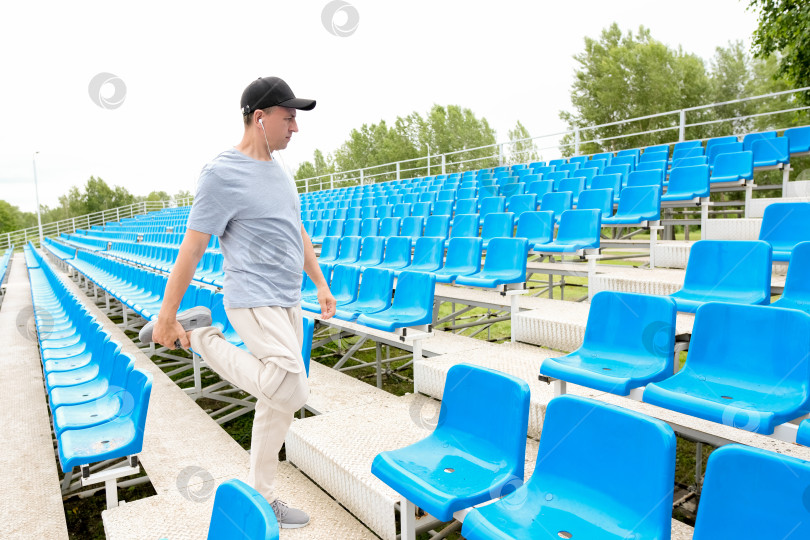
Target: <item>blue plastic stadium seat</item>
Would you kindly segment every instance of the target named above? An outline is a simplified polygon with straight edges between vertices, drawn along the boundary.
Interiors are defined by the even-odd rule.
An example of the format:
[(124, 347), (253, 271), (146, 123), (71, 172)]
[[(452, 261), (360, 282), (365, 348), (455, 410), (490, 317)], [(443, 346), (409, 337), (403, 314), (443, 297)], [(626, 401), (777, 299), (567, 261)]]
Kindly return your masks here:
[(810, 126), (803, 126), (805, 127), (790, 128), (785, 130), (784, 135), (789, 141), (789, 151), (791, 155), (810, 152)]
[(786, 280), (783, 292), (780, 298), (771, 304), (774, 307), (797, 309), (810, 314), (810, 282), (807, 278), (810, 274), (810, 241), (797, 243), (791, 253)]
[[(332, 271), (332, 278), (330, 284), (330, 290), (335, 299), (337, 305), (347, 304), (355, 300), (357, 294), (360, 275), (360, 268), (356, 266), (342, 265), (335, 265)], [(316, 296), (315, 300), (302, 298), (301, 303), (301, 308), (308, 311), (316, 313), (321, 313), (321, 308)]]
[(413, 243), (418, 238), (422, 236), (424, 225), (424, 218), (411, 216), (403, 219), (401, 228), (399, 236), (410, 238)]
[(382, 330), (391, 331), (404, 327), (427, 325), (431, 324), (436, 278), (432, 273), (410, 272), (405, 271), (399, 275), (391, 307), (382, 311), (371, 314), (361, 314), (357, 319), (357, 323)]
[(770, 244), (763, 241), (724, 241), (702, 240), (692, 245), (689, 256), (682, 289), (668, 296), (675, 300), (680, 312), (694, 312), (704, 303), (717, 301), (744, 304), (759, 304), (768, 305), (770, 300), (771, 272), (772, 261)]
[(340, 241), (340, 246), (337, 257), (332, 260), (326, 260), (323, 262), (329, 262), (332, 264), (351, 264), (357, 261), (359, 257), (362, 237), (356, 236), (344, 236)]
[(595, 540), (670, 539), (676, 442), (673, 430), (663, 422), (629, 410), (580, 397), (566, 395), (552, 399), (547, 408), (534, 471), (530, 479), (513, 493), (493, 503), (470, 510), (463, 523), (462, 534), (467, 540), (526, 539), (558, 540), (564, 538)]
[(571, 177), (560, 180), (559, 184), (556, 191), (561, 192), (571, 192), (572, 196), (572, 204), (576, 205), (578, 200), (579, 194), (585, 189), (586, 181), (585, 177)]
[(323, 220), (320, 220), (315, 222), (314, 232), (311, 236), (311, 241), (315, 244), (322, 244), (323, 240), (326, 235), (326, 230), (327, 222)]
[(449, 236), (449, 240), (444, 243), (449, 246), (449, 241), (454, 238), (479, 237), (480, 220), (479, 216), (475, 214), (463, 214), (455, 217), (453, 221)]
[(379, 232), (380, 223), (380, 219), (371, 217), (363, 219), (361, 223), (361, 227), (360, 236), (363, 237), (373, 236), (377, 236)]
[(639, 170), (630, 173), (627, 177), (626, 187), (653, 186), (657, 186), (663, 193), (664, 176), (663, 171), (659, 169), (653, 170)]
[(753, 153), (750, 151), (719, 154), (716, 159), (713, 167), (710, 182), (713, 184), (721, 183), (728, 184), (739, 184), (753, 179)]
[(675, 335), (676, 305), (671, 299), (664, 297), (606, 291), (600, 291), (592, 299), (583, 344), (579, 349), (565, 356), (545, 359), (540, 368), (541, 374), (591, 388), (619, 395), (628, 395), (632, 389), (665, 379), (673, 374), (674, 368), (673, 355)]
[(761, 306), (710, 302), (698, 308), (686, 362), (682, 369), (667, 380), (647, 385), (642, 399), (652, 404), (715, 422), (767, 435), (772, 434), (776, 426), (810, 413), (810, 390), (806, 374), (810, 371), (810, 315), (796, 310)]
[(709, 169), (708, 165), (698, 165), (694, 166), (686, 166), (673, 168), (670, 173), (667, 191), (661, 198), (662, 202), (671, 202), (694, 201), (701, 198), (708, 198), (710, 195)]
[(601, 174), (604, 175), (619, 174), (621, 177), (621, 183), (623, 187), (626, 184), (629, 174), (635, 170), (635, 166), (631, 167), (630, 164), (618, 163), (609, 166), (605, 168)]
[(544, 195), (553, 191), (553, 182), (544, 180), (538, 180), (532, 182), (527, 185), (526, 193), (534, 193), (537, 197), (537, 201), (541, 200)]
[(773, 247), (773, 261), (788, 261), (792, 250), (799, 242), (810, 241), (810, 202), (797, 202), (795, 203), (774, 203), (767, 206), (765, 210), (760, 230), (759, 239), (767, 242)]
[(236, 479), (232, 479), (224, 482), (217, 488), (209, 528), (207, 540), (233, 540), (237, 539), (252, 540), (279, 540), (279, 528), (276, 516), (270, 504), (263, 495), (242, 481)]
[(383, 268), (391, 270), (395, 270), (404, 268), (410, 264), (411, 258), (411, 242), (410, 238), (396, 236), (387, 238), (385, 245), (385, 251), (383, 261), (375, 267), (379, 268)]
[(397, 217), (389, 217), (381, 219), (380, 228), (379, 235), (385, 237), (395, 237), (399, 235), (401, 223), (401, 218)]
[(526, 238), (528, 245), (528, 249), (534, 249), (536, 246), (552, 242), (554, 234), (554, 217), (553, 212), (545, 211), (533, 211), (531, 212), (525, 212), (517, 219), (517, 227), (516, 238)]
[(751, 147), (754, 161), (753, 167), (775, 167), (789, 163), (789, 142), (787, 138), (783, 137), (778, 138), (762, 139), (754, 141)]
[(753, 150), (753, 146), (756, 142), (766, 140), (764, 141), (777, 139), (777, 135), (776, 131), (766, 131), (768, 132), (749, 133), (744, 136), (742, 142), (743, 146), (743, 150)]
[(483, 268), (478, 272), (466, 275), (459, 275), (455, 280), (455, 284), (488, 288), (495, 288), (506, 284), (525, 283), (526, 279), (526, 258), (528, 250), (528, 241), (524, 238), (504, 238), (500, 237), (491, 239), (486, 255)]
[(608, 174), (600, 175), (595, 176), (590, 185), (590, 189), (613, 189), (614, 204), (619, 202), (621, 190), (626, 184), (626, 175), (624, 178), (621, 174), (615, 173)]
[(555, 221), (559, 222), (561, 217), (562, 213), (572, 208), (572, 196), (571, 192), (552, 192), (544, 195), (541, 200), (540, 207), (540, 211), (551, 211), (554, 213)]
[(304, 316), (302, 319), (303, 333), (302, 356), (307, 376), (309, 376), (311, 356), (311, 350), (313, 341), (314, 329), (314, 319)]
[(577, 209), (598, 209), (603, 220), (613, 215), (613, 190), (609, 188), (607, 189), (587, 189), (581, 192), (577, 205)]
[(569, 177), (569, 171), (558, 171), (560, 170), (550, 173), (544, 175), (543, 179), (554, 182), (554, 189), (556, 192), (560, 181), (561, 180)]
[(706, 154), (710, 168), (713, 168), (719, 155), (740, 152), (745, 150), (742, 143), (737, 141), (715, 145)]
[(622, 225), (631, 224), (645, 226), (650, 222), (660, 221), (661, 195), (661, 189), (657, 186), (646, 186), (632, 187), (628, 186), (622, 190), (617, 210), (615, 215), (602, 220), (602, 225)]
[(318, 258), (319, 262), (331, 263), (338, 257), (340, 242), (340, 237), (334, 236), (328, 236), (323, 239), (320, 253)]
[(343, 236), (343, 231), (345, 223), (345, 220), (339, 219), (333, 219), (329, 221), (327, 228), (326, 236)]
[(641, 153), (639, 148), (633, 149), (627, 149), (618, 151), (613, 161), (611, 161), (611, 165), (613, 164), (616, 158), (628, 157), (634, 157), (637, 163)]
[(482, 246), (482, 239), (478, 237), (451, 237), (448, 243), (447, 256), (443, 267), (438, 270), (434, 273), (437, 282), (446, 283), (452, 283), (459, 275), (468, 275), (473, 274), (479, 271), (481, 266)]
[(503, 373), (466, 364), (459, 364), (449, 368), (438, 423), (432, 434), (418, 442), (400, 449), (379, 453), (371, 465), (372, 473), (411, 502), (442, 521), (451, 521), (455, 512), (512, 492), (523, 481), (530, 392), (524, 381)]
[(92, 427), (80, 429), (62, 431), (59, 437), (59, 459), (63, 472), (72, 471), (73, 467), (126, 456), (139, 453), (142, 449), (145, 424), (152, 384), (151, 374), (137, 370), (130, 370), (127, 379), (129, 383), (128, 388), (138, 393), (128, 395), (118, 413), (112, 420)]
[(810, 538), (810, 513), (807, 488), (810, 483), (810, 462), (764, 450), (736, 444), (729, 444), (714, 451), (709, 457), (693, 536), (693, 540), (732, 540), (769, 538), (780, 539), (795, 539)]
[(394, 275), (392, 271), (383, 269), (370, 268), (363, 271), (356, 301), (338, 306), (334, 317), (339, 319), (351, 321), (363, 313), (370, 314), (379, 312), (389, 308), (391, 304)]
[(600, 246), (601, 212), (593, 208), (585, 210), (566, 210), (562, 214), (556, 239), (552, 242), (538, 246), (533, 250), (538, 253), (581, 254), (586, 250), (598, 250)]
[(451, 216), (453, 212), (454, 202), (452, 201), (442, 201), (434, 203), (432, 216)]
[(629, 167), (630, 171), (634, 170), (637, 165), (640, 158), (640, 154), (638, 157), (626, 155), (624, 156), (618, 156), (612, 160), (610, 167), (621, 165), (626, 165)]
[(405, 218), (411, 216), (412, 205), (408, 203), (400, 203), (393, 206), (392, 217), (399, 218)]
[(585, 186), (589, 185), (593, 177), (598, 173), (598, 169), (594, 168), (582, 168), (572, 172), (570, 178), (583, 178), (585, 181)]
[(357, 261), (351, 264), (363, 268), (375, 267), (383, 261), (383, 257), (385, 245), (385, 238), (377, 236), (370, 236), (362, 239), (360, 255)]
[(500, 238), (504, 237), (509, 238), (513, 237), (514, 227), (514, 214), (511, 212), (504, 212), (502, 213), (492, 213), (483, 218), (483, 222), (481, 230), (481, 236), (484, 249), (488, 249), (489, 242), (494, 238)]
[(376, 209), (374, 216), (380, 219), (390, 218), (394, 216), (393, 215), (394, 205), (389, 205), (383, 204), (375, 207)]
[(478, 199), (459, 199), (456, 203), (454, 210), (456, 215), (465, 214), (478, 214)]
[(424, 236), (427, 237), (447, 239), (450, 228), (450, 217), (445, 215), (432, 215), (427, 218), (425, 222)]
[(428, 238), (424, 237), (417, 239), (414, 248), (412, 261), (410, 265), (401, 270), (395, 270), (395, 276), (399, 276), (402, 271), (419, 272), (434, 272), (441, 268), (443, 264), (444, 254), (444, 238)]
[(522, 195), (526, 186), (522, 183), (515, 182), (504, 185), (501, 189), (501, 195), (507, 198), (507, 202), (514, 196)]
[(505, 197), (498, 196), (496, 197), (487, 197), (480, 200), (480, 210), (479, 214), (481, 219), (484, 220), (486, 216), (492, 213), (500, 213), (504, 212), (506, 200)]
[(522, 213), (536, 210), (537, 204), (537, 199), (536, 194), (532, 193), (531, 194), (515, 195), (510, 198), (508, 208), (510, 213), (514, 214), (515, 219), (519, 218)]

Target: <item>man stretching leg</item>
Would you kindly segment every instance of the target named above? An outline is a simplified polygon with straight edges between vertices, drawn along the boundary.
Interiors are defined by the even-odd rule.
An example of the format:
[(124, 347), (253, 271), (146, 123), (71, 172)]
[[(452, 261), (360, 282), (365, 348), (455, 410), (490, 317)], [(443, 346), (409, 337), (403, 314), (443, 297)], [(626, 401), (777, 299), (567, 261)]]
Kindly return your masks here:
[[(303, 335), (300, 295), (303, 270), (317, 287), (322, 316), (327, 320), (335, 313), (335, 302), (318, 264), (312, 244), (301, 223), (299, 197), (293, 181), (271, 154), (286, 147), (293, 133), (297, 132), (296, 110), (312, 110), (316, 101), (296, 98), (287, 84), (277, 77), (259, 78), (245, 89), (241, 101), (245, 135), (239, 145), (225, 151), (203, 168), (178, 257), (168, 280), (159, 317), (142, 328), (141, 342), (155, 342), (167, 347), (191, 347), (223, 378), (257, 398), (252, 434), (249, 483), (271, 503), (282, 529), (306, 526), (309, 516), (277, 499), (274, 488), (279, 452), (295, 413), (305, 405), (309, 390), (301, 353)], [(230, 344), (216, 328), (210, 326), (210, 312), (200, 307), (178, 314), (178, 307), (212, 234), (219, 236), (224, 262), (224, 307), (229, 320), (251, 353)]]

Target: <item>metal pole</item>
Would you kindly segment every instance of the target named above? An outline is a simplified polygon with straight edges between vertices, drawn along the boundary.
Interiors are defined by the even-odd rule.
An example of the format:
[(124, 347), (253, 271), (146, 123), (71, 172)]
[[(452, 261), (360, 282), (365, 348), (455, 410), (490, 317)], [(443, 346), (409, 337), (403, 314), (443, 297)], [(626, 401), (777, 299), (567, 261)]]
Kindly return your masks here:
[(362, 168), (360, 171), (360, 186), (363, 186), (364, 184), (364, 172)]
[(500, 144), (499, 145), (499, 166), (503, 166), (504, 164), (504, 144), (502, 143)]
[(442, 174), (446, 174), (446, 154), (442, 154), (441, 159), (442, 157), (441, 164), (441, 170)]
[(577, 127), (574, 132), (575, 138), (575, 155), (579, 155), (580, 153), (580, 143), (581, 139), (580, 132), (579, 128)]
[(682, 109), (680, 112), (679, 138), (679, 141), (684, 141), (685, 139), (686, 114), (686, 110)]
[(334, 189), (334, 174), (330, 174), (330, 189)]
[(402, 163), (398, 162), (396, 164), (396, 179), (399, 180), (401, 179), (401, 164)]
[(36, 156), (39, 152), (35, 151), (32, 158), (33, 164), (34, 180), (35, 188), (36, 206), (38, 226), (40, 242), (40, 246), (44, 239), (41, 219), (40, 204), (38, 194), (37, 170), (36, 167)]
[(430, 176), (430, 147), (428, 143), (427, 146), (427, 176)]

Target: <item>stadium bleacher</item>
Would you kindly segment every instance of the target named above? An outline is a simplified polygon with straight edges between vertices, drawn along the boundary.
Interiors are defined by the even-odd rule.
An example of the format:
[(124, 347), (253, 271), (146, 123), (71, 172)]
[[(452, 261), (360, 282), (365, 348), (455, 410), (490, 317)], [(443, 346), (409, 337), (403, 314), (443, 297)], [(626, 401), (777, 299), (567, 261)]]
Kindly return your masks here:
[[(329, 332), (359, 337), (332, 369), (315, 362), (307, 366), (312, 380), (311, 416), (294, 422), (287, 440), (287, 459), (360, 520), (358, 537), (410, 538), (454, 519), (466, 538), (525, 538), (545, 529), (562, 538), (623, 538), (630, 534), (678, 538), (720, 537), (731, 508), (720, 496), (732, 470), (751, 470), (750, 481), (781, 498), (779, 504), (755, 504), (756, 492), (743, 474), (734, 475), (736, 503), (762, 518), (735, 529), (735, 539), (783, 527), (787, 515), (810, 512), (794, 480), (759, 472), (784, 467), (807, 479), (810, 437), (810, 319), (806, 289), (810, 202), (783, 198), (765, 207), (758, 236), (742, 241), (704, 239), (685, 245), (683, 269), (652, 269), (669, 263), (654, 253), (670, 241), (655, 241), (665, 207), (707, 206), (710, 194), (730, 188), (745, 189), (750, 207), (753, 181), (761, 170), (790, 168), (790, 158), (810, 152), (808, 128), (681, 143), (332, 189), (301, 194), (301, 221), (318, 247), (321, 267), (339, 304), (336, 318), (322, 321), (315, 287), (307, 277), (302, 281), (302, 307), (308, 311), (306, 347), (320, 347), (332, 338)], [(128, 428), (136, 437), (107, 457), (128, 457), (141, 451), (151, 380), (82, 304), (88, 301), (105, 316), (122, 316), (121, 330), (134, 330), (156, 316), (185, 231), (189, 207), (168, 209), (44, 240), (41, 251), (25, 248), (34, 305), (46, 309), (36, 316), (44, 384), (53, 413), (53, 431), (63, 470), (105, 459), (107, 454), (78, 458), (84, 445), (117, 439), (112, 430)], [(675, 434), (720, 447), (710, 459), (694, 529), (672, 519)], [(415, 395), (397, 397), (349, 378), (338, 370), (373, 366), (379, 387), (387, 369), (377, 347), (377, 362), (359, 363), (351, 356), (368, 340), (412, 352)], [(227, 320), (222, 300), (223, 256), (213, 236), (180, 307), (206, 305), (228, 341), (245, 347)], [(457, 328), (510, 320), (512, 343), (496, 344), (437, 330), (461, 312), (439, 312), (446, 303), (487, 310), (487, 316)], [(650, 233), (649, 269), (605, 264), (622, 238), (606, 238), (614, 227)], [(583, 303), (532, 297), (556, 287), (536, 279), (542, 275), (585, 276), (594, 293)], [(111, 499), (104, 519), (111, 527), (146, 520), (173, 518), (140, 501), (119, 507)], [(226, 395), (200, 382), (204, 361), (195, 356), (191, 397)], [(136, 397), (140, 405), (121, 415), (118, 391)], [(66, 270), (83, 289), (78, 297), (51, 264)], [(237, 399), (223, 422), (249, 409), (249, 401)], [(140, 352), (179, 362), (168, 352), (152, 346)], [(186, 503), (159, 491), (170, 509)], [(775, 262), (788, 267), (783, 291)], [(229, 524), (212, 518), (209, 534)], [(792, 531), (807, 535), (809, 519)], [(592, 458), (593, 446), (604, 452), (597, 463)], [(683, 367), (678, 354), (688, 351)]]

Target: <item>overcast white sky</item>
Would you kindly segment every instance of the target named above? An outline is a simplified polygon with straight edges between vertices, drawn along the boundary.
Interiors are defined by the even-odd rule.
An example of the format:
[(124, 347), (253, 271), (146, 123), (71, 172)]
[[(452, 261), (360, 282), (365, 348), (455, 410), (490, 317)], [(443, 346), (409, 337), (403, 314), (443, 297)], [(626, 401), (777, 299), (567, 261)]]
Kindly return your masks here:
[[(647, 25), (656, 39), (709, 59), (717, 47), (739, 38), (748, 44), (757, 19), (744, 0), (682, 0), (676, 4), (645, 1), (424, 1), (348, 0), (360, 17), (355, 33), (341, 38), (324, 29), (321, 15), (329, 0), (197, 2), (160, 1), (120, 2), (27, 1), (5, 3), (0, 21), (0, 197), (28, 212), (35, 208), (31, 157), (36, 150), (41, 203), (51, 206), (73, 185), (83, 185), (91, 174), (140, 196), (161, 188), (171, 194), (181, 189), (194, 190), (201, 167), (219, 152), (237, 143), (243, 134), (238, 102), (244, 87), (258, 76), (281, 75), (299, 97), (316, 98), (316, 110), (299, 114), (300, 133), (294, 136), (283, 158), (292, 170), (317, 148), (330, 153), (344, 141), (352, 128), (416, 111), (424, 113), (434, 104), (457, 104), (487, 118), (502, 141), (519, 118), (534, 136), (564, 130), (557, 111), (570, 108), (569, 91), (575, 66), (572, 56), (584, 49), (583, 36), (595, 37), (614, 20), (625, 30)], [(88, 89), (91, 79), (101, 71), (116, 75), (127, 85), (123, 103), (116, 109), (103, 109), (91, 100)], [(346, 12), (336, 14), (338, 25), (345, 23)], [(108, 86), (101, 93), (110, 97), (113, 89)]]

